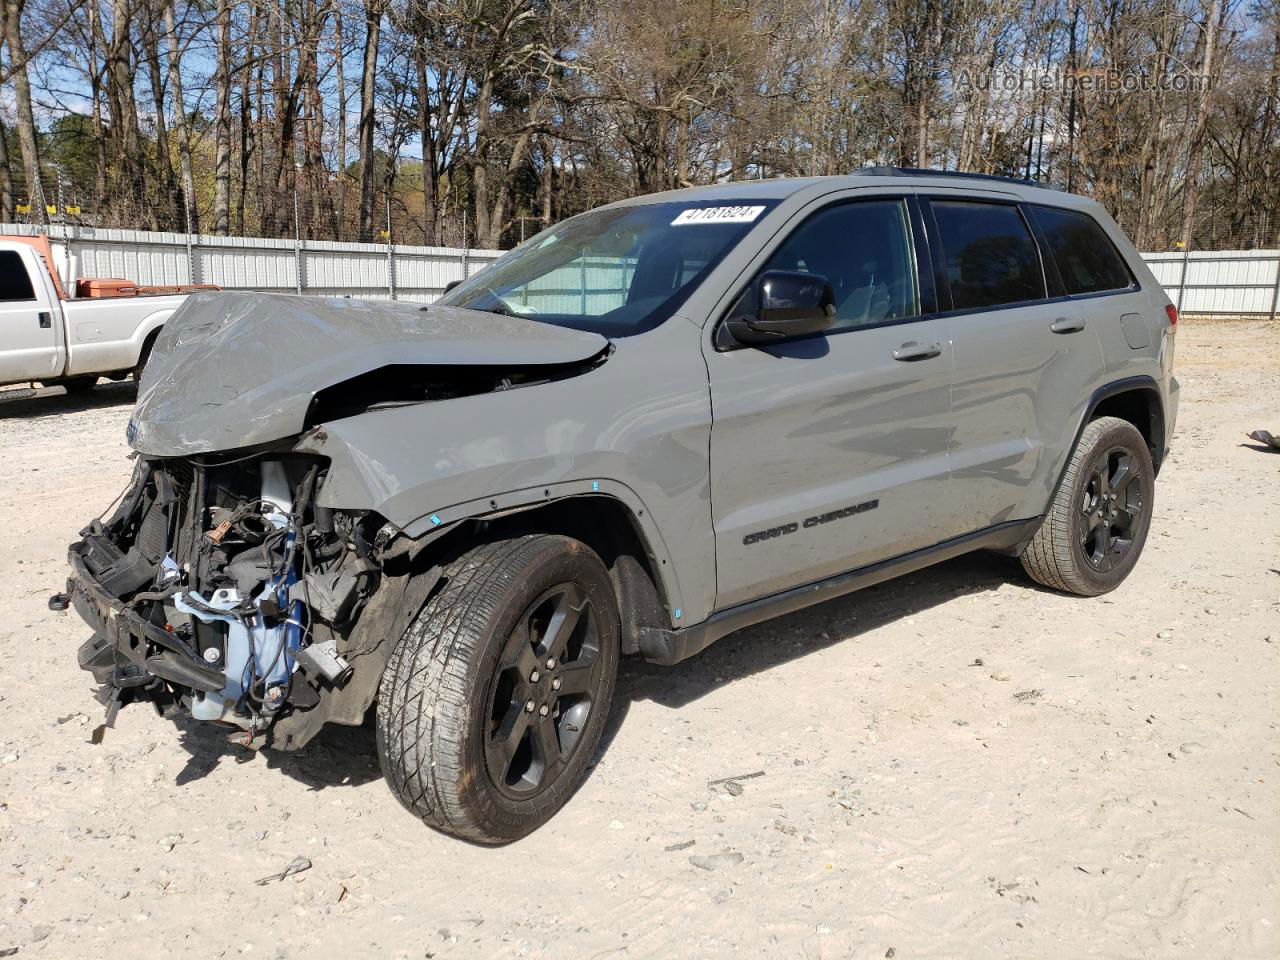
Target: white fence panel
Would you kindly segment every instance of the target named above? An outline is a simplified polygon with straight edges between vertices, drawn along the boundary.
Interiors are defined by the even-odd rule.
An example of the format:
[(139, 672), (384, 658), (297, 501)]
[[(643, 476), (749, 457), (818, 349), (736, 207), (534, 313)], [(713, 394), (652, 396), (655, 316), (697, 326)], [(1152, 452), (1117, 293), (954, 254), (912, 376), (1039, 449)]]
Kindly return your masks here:
[[(449, 282), (470, 276), (501, 255), (501, 251), (305, 240), (300, 246), (292, 240), (198, 235), (54, 225), (49, 230), (58, 267), (69, 287), (80, 277), (124, 277), (146, 286), (210, 282), (224, 289), (295, 293), (430, 302), (438, 297)], [(0, 234), (35, 235), (43, 229), (27, 224), (0, 224)]]
[(1280, 288), (1280, 250), (1249, 250), (1245, 251), (1195, 251), (1185, 254), (1179, 252), (1143, 254), (1143, 259), (1182, 313), (1188, 315), (1250, 316), (1272, 316), (1276, 309), (1277, 292)]

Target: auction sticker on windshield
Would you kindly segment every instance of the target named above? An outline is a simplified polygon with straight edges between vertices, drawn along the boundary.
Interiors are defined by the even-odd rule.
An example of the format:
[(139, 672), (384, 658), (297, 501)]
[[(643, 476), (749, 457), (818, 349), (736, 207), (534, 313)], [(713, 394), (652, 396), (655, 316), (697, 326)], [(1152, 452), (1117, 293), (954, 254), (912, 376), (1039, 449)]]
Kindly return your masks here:
[(671, 223), (672, 226), (712, 223), (751, 223), (767, 208), (763, 205), (706, 207), (683, 210)]

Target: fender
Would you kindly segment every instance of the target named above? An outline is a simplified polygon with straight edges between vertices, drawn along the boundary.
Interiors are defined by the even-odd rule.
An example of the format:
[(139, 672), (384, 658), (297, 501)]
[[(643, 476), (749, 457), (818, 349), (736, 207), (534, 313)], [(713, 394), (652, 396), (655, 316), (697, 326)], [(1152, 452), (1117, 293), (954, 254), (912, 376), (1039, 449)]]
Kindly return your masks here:
[(657, 585), (667, 604), (673, 626), (681, 625), (684, 618), (683, 603), (677, 574), (661, 532), (638, 494), (623, 482), (606, 478), (564, 481), (487, 496), (441, 508), (407, 524), (400, 530), (403, 536), (424, 546), (446, 530), (465, 520), (490, 520), (535, 509), (547, 504), (572, 498), (605, 497), (621, 503), (635, 526), (660, 581)]
[(1153, 438), (1149, 445), (1157, 476), (1167, 450), (1164, 428), (1164, 416), (1163, 403), (1157, 382), (1151, 376), (1141, 375), (1121, 379), (1101, 386), (1092, 394), (1074, 433), (1071, 444), (1063, 451), (1062, 460), (1056, 473), (1056, 480), (1050, 492), (1050, 499), (1060, 487), (1068, 465), (1071, 453), (1075, 448), (1085, 427), (1094, 417), (1096, 411), (1105, 401), (1123, 394), (1142, 392), (1147, 403), (1150, 418), (1149, 435)]
[(135, 365), (141, 358), (143, 349), (148, 339), (158, 332), (163, 325), (175, 312), (176, 308), (163, 308), (154, 311), (144, 317), (135, 328), (130, 340), (134, 347), (133, 353)]

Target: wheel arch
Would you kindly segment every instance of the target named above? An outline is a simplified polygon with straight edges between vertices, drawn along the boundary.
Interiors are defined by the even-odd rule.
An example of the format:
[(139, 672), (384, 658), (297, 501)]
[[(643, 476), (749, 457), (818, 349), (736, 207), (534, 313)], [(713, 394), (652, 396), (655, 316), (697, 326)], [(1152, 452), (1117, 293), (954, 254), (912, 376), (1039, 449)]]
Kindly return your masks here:
[(154, 344), (165, 323), (172, 317), (175, 309), (170, 307), (154, 311), (143, 318), (135, 329), (132, 339), (137, 345), (138, 351), (134, 361), (134, 367), (140, 362)]
[(1150, 452), (1154, 469), (1158, 476), (1165, 451), (1165, 418), (1162, 398), (1155, 380), (1145, 375), (1112, 382), (1095, 391), (1076, 433), (1073, 444), (1078, 442), (1081, 433), (1089, 422), (1103, 416), (1113, 416), (1131, 423), (1142, 435)]
[(624, 654), (638, 653), (640, 632), (648, 627), (665, 628), (681, 623), (682, 613), (674, 570), (665, 547), (646, 510), (614, 487), (630, 492), (628, 488), (606, 481), (589, 481), (591, 489), (573, 490), (577, 484), (558, 484), (516, 494), (490, 498), (438, 512), (406, 526), (404, 532), (408, 540), (401, 550), (410, 553), (415, 567), (428, 557), (443, 557), (481, 542), (533, 534), (561, 534), (581, 541), (598, 554), (609, 571), (622, 617), (622, 644)]

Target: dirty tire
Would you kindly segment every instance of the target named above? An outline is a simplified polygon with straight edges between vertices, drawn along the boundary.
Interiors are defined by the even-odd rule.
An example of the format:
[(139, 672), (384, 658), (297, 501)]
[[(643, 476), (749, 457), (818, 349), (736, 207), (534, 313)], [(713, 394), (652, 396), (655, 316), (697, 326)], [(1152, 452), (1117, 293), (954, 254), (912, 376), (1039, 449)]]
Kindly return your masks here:
[[(1130, 422), (1114, 417), (1101, 417), (1088, 423), (1081, 434), (1044, 521), (1020, 557), (1024, 569), (1038, 583), (1062, 591), (1084, 596), (1095, 596), (1114, 590), (1128, 575), (1142, 551), (1149, 528), (1153, 503), (1154, 471), (1150, 452), (1142, 435)], [(1106, 510), (1096, 511), (1099, 489), (1107, 497), (1112, 480), (1126, 463), (1133, 471), (1117, 494), (1117, 515), (1126, 536), (1112, 536), (1119, 526), (1113, 526)], [(1099, 534), (1092, 532), (1100, 521), (1105, 523), (1106, 550), (1099, 549)]]
[(60, 383), (68, 396), (81, 396), (86, 395), (95, 389), (98, 382), (98, 376), (84, 376), (67, 379), (62, 381)]
[(149, 336), (145, 342), (140, 352), (139, 358), (131, 373), (133, 379), (136, 383), (140, 383), (145, 367), (148, 362), (156, 339), (159, 331), (156, 331)]
[[(608, 572), (596, 554), (580, 542), (563, 536), (533, 535), (477, 546), (446, 566), (441, 583), (393, 649), (381, 680), (376, 717), (378, 751), (382, 771), (399, 801), (431, 827), (473, 842), (495, 846), (517, 840), (541, 826), (567, 802), (585, 779), (609, 712), (619, 657), (619, 613)], [(501, 731), (522, 720), (529, 724), (518, 752), (535, 758), (548, 741), (538, 740), (540, 704), (549, 702), (555, 741), (557, 759), (544, 768), (544, 785), (499, 783), (491, 769)], [(556, 675), (566, 694), (551, 692), (551, 670), (539, 677), (541, 683), (512, 688), (529, 670), (514, 666), (521, 656), (537, 658), (539, 672), (545, 669), (550, 646), (561, 634), (573, 633), (564, 654), (579, 657), (571, 663), (556, 661), (566, 678), (579, 659), (588, 666), (593, 686), (589, 694), (567, 695), (575, 684)], [(570, 605), (583, 611), (572, 630), (546, 628), (539, 648), (537, 624), (545, 622), (536, 611), (559, 610), (559, 596), (574, 598)], [(525, 696), (537, 703), (533, 711), (512, 710), (515, 720), (506, 728), (494, 718), (503, 702), (526, 704)]]

